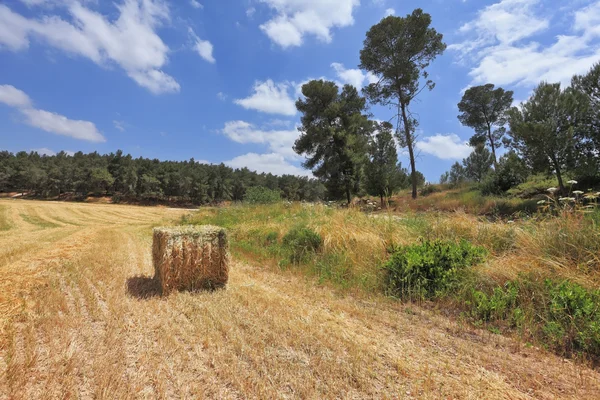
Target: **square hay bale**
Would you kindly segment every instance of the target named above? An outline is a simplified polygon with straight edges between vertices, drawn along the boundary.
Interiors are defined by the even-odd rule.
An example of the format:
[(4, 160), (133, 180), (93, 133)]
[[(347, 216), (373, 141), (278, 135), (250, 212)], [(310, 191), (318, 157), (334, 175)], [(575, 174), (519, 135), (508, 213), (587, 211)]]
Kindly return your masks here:
[(164, 228), (153, 228), (153, 260), (155, 272), (155, 277), (158, 281), (163, 294), (167, 294), (174, 290), (189, 290), (212, 289), (224, 287), (228, 281), (229, 263), (229, 245), (226, 229), (214, 226), (207, 225), (203, 226), (185, 226)]

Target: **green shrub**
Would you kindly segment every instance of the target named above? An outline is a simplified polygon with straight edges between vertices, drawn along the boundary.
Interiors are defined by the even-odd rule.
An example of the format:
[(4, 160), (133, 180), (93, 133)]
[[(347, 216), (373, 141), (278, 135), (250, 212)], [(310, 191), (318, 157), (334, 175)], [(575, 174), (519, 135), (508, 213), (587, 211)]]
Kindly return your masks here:
[(420, 196), (426, 196), (434, 193), (438, 193), (442, 191), (442, 189), (438, 186), (440, 185), (429, 184), (425, 184), (425, 185), (420, 191)]
[(299, 263), (306, 260), (309, 255), (314, 254), (321, 249), (323, 242), (321, 236), (312, 230), (306, 227), (293, 227), (282, 239), (283, 246), (290, 252), (290, 262), (295, 263)]
[(390, 294), (402, 298), (417, 299), (432, 298), (444, 294), (464, 278), (466, 268), (483, 261), (486, 252), (483, 248), (474, 246), (464, 240), (458, 243), (438, 240), (432, 241), (424, 241), (420, 244), (405, 246), (396, 249), (389, 260), (382, 266), (386, 272), (386, 285)]
[[(512, 196), (522, 198), (530, 198), (536, 195), (547, 194), (547, 188), (556, 187), (558, 183), (555, 177), (544, 175), (532, 175), (524, 182), (508, 190), (507, 193)], [(568, 178), (563, 177), (566, 182)]]
[(489, 295), (482, 291), (473, 289), (471, 294), (473, 299), (470, 303), (472, 306), (471, 315), (481, 321), (487, 321), (503, 320), (509, 317), (516, 308), (517, 301), (517, 297), (519, 293), (519, 288), (515, 283), (508, 281), (504, 287), (495, 287), (491, 295)]
[(279, 238), (279, 233), (276, 231), (271, 231), (265, 235), (265, 244), (268, 245), (276, 244), (278, 242)]
[(259, 186), (248, 188), (244, 196), (244, 202), (252, 204), (268, 204), (280, 202), (281, 200), (280, 190), (273, 190), (265, 187)]
[(600, 356), (600, 290), (591, 291), (575, 283), (567, 281), (558, 283), (548, 280), (545, 283), (548, 296), (547, 314), (542, 316), (542, 321), (546, 321), (543, 330), (547, 340), (553, 347), (571, 352), (583, 351), (596, 357)]

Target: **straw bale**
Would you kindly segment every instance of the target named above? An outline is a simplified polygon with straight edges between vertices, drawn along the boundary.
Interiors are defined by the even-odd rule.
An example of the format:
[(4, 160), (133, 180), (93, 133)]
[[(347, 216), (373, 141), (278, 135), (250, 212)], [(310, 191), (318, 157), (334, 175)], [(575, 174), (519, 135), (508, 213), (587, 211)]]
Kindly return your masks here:
[(221, 227), (206, 225), (204, 226), (184, 226), (164, 228), (153, 228), (153, 259), (155, 275), (163, 294), (167, 294), (174, 290), (190, 290), (213, 289), (223, 287), (227, 284), (229, 268), (229, 246), (227, 232)]

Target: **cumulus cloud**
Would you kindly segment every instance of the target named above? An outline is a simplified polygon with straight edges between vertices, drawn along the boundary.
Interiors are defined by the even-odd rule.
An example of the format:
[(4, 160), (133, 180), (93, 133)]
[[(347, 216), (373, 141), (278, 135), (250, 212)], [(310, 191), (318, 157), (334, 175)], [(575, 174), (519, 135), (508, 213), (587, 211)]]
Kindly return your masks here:
[(378, 80), (376, 76), (369, 72), (365, 73), (359, 69), (346, 69), (343, 64), (337, 63), (332, 63), (331, 66), (335, 71), (338, 78), (345, 84), (351, 84), (359, 90), (364, 86), (372, 83), (376, 83)]
[(393, 15), (395, 15), (395, 10), (392, 8), (388, 8), (387, 10), (386, 8), (384, 15), (385, 17)]
[[(278, 130), (263, 130), (250, 123), (243, 121), (230, 121), (225, 123), (222, 133), (230, 139), (238, 143), (247, 143), (266, 144), (272, 152), (276, 153), (283, 156), (288, 159), (298, 159), (299, 157), (293, 150), (293, 146), (299, 135), (298, 129)], [(279, 123), (278, 119), (275, 125)]]
[(169, 48), (156, 33), (156, 29), (171, 18), (166, 4), (160, 0), (125, 0), (117, 6), (118, 18), (112, 21), (103, 15), (88, 8), (78, 1), (56, 3), (66, 8), (69, 21), (58, 15), (46, 15), (39, 19), (23, 17), (6, 6), (0, 4), (0, 49), (4, 48), (13, 51), (20, 51), (28, 49), (31, 37), (70, 54), (84, 57), (99, 65), (118, 65), (138, 84), (156, 94), (174, 92), (178, 92), (181, 88), (174, 78), (162, 71), (168, 60)]
[(262, 112), (272, 114), (279, 114), (288, 116), (292, 116), (296, 114), (296, 109), (294, 100), (290, 97), (289, 92), (290, 83), (280, 83), (276, 84), (270, 79), (263, 82), (257, 81), (254, 86), (254, 94), (246, 98), (233, 100), (235, 103), (247, 109), (251, 109)]
[(241, 168), (246, 167), (254, 171), (267, 173), (271, 173), (275, 175), (285, 175), (312, 176), (311, 172), (302, 168), (293, 165), (286, 161), (284, 157), (280, 154), (274, 153), (266, 154), (249, 153), (236, 157), (224, 163), (234, 168)]
[(313, 35), (322, 41), (328, 43), (332, 41), (331, 29), (335, 27), (344, 27), (352, 25), (354, 21), (352, 14), (355, 7), (359, 6), (359, 0), (259, 0), (275, 11), (275, 16), (260, 27), (273, 42), (284, 48), (301, 45), (305, 35)]
[[(466, 36), (463, 42), (453, 44), (448, 48), (455, 51), (460, 62), (471, 67), (472, 85), (490, 82), (500, 85), (512, 84), (530, 87), (542, 81), (569, 83), (571, 75), (585, 73), (600, 57), (600, 44), (598, 40), (600, 36), (600, 0), (580, 9), (570, 9), (574, 18), (570, 34), (557, 36), (553, 42), (543, 44), (535, 40), (536, 35), (547, 31), (551, 25), (551, 16), (540, 12), (541, 0), (503, 0), (481, 10), (475, 19), (463, 25), (458, 32)], [(556, 8), (556, 12), (565, 15), (565, 9)], [(577, 3), (573, 3), (571, 7), (577, 7)]]
[(92, 122), (80, 120), (73, 120), (56, 113), (34, 108), (32, 102), (27, 94), (11, 85), (0, 85), (0, 102), (12, 107), (17, 108), (25, 118), (23, 122), (31, 126), (39, 128), (48, 132), (78, 139), (96, 142), (103, 142), (107, 141)]
[(62, 115), (44, 110), (34, 109), (22, 109), (21, 112), (26, 116), (25, 123), (32, 126), (39, 128), (48, 132), (83, 140), (95, 142), (104, 142), (105, 138), (100, 133), (92, 122), (80, 120), (72, 120)]
[(202, 58), (210, 63), (215, 63), (216, 61), (213, 55), (213, 46), (210, 41), (200, 39), (195, 33), (192, 28), (188, 28), (189, 33), (194, 43), (193, 48)]
[(26, 108), (31, 106), (32, 102), (27, 94), (11, 85), (0, 85), (0, 102), (12, 107), (22, 108)]
[(471, 153), (472, 149), (468, 144), (468, 142), (462, 140), (455, 134), (446, 135), (438, 134), (433, 136), (423, 138), (415, 143), (415, 147), (423, 153), (429, 154), (441, 159), (448, 160), (459, 160), (467, 157)]

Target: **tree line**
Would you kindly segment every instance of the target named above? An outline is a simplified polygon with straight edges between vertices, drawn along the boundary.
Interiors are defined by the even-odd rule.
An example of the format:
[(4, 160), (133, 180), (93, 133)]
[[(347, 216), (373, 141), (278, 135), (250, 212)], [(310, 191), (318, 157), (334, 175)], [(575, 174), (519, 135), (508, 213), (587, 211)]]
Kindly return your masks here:
[[(513, 108), (513, 93), (490, 84), (474, 87), (467, 90), (458, 106), (461, 113), (458, 117), (463, 124), (474, 129), (476, 133), (469, 141), (474, 150), (462, 163), (455, 163), (450, 170), (442, 175), (441, 182), (455, 184), (467, 181), (479, 182), (487, 193), (501, 193), (523, 182), (532, 174), (555, 175), (558, 188), (563, 194), (566, 190), (565, 175), (578, 180), (583, 185), (596, 186), (600, 181), (600, 63), (593, 66), (587, 74), (573, 76), (570, 87), (562, 88), (560, 83), (541, 82), (533, 91), (529, 99)], [(507, 151), (498, 161), (495, 154), (500, 147), (505, 147)]]
[[(405, 186), (412, 186), (412, 197), (416, 198), (422, 175), (417, 171), (414, 148), (417, 119), (411, 115), (411, 104), (423, 90), (434, 90), (435, 84), (429, 77), (426, 67), (447, 48), (442, 35), (431, 27), (431, 16), (419, 9), (404, 17), (388, 16), (368, 30), (360, 56), (360, 68), (374, 78), (374, 82), (362, 89), (362, 95), (351, 84), (339, 89), (334, 82), (319, 80), (309, 82), (302, 87), (303, 97), (295, 104), (302, 117), (299, 137), (293, 150), (307, 158), (304, 166), (325, 184), (330, 194), (350, 200), (352, 195), (366, 193), (384, 198)], [(460, 122), (476, 131), (469, 143), (473, 150), (469, 156), (441, 176), (440, 182), (455, 184), (467, 181), (481, 183), (487, 193), (501, 193), (523, 182), (532, 174), (555, 175), (560, 191), (565, 192), (565, 174), (595, 186), (600, 180), (600, 63), (585, 75), (573, 77), (570, 87), (564, 88), (558, 83), (541, 82), (529, 99), (517, 107), (513, 107), (513, 92), (489, 84), (468, 88), (458, 104)], [(367, 105), (383, 105), (392, 110), (391, 123), (373, 121)], [(408, 151), (410, 173), (399, 165), (395, 148), (396, 142)], [(499, 157), (503, 147), (507, 150)]]
[(0, 151), (0, 192), (26, 192), (34, 196), (46, 198), (72, 194), (78, 197), (84, 197), (91, 193), (98, 195), (112, 195), (114, 200), (118, 201), (123, 199), (155, 202), (179, 200), (199, 204), (218, 203), (224, 201), (242, 201), (248, 189), (254, 187), (263, 187), (280, 193), (282, 198), (290, 200), (318, 201), (326, 197), (325, 188), (318, 180), (290, 175), (277, 176), (270, 174), (253, 172), (246, 168), (234, 169), (223, 164), (217, 165), (200, 164), (193, 159), (188, 161), (178, 162), (144, 158), (135, 158), (120, 151), (103, 156), (97, 153), (84, 154), (80, 152), (71, 155), (61, 152), (52, 156), (40, 155), (36, 152), (19, 152), (15, 154), (5, 151)]

